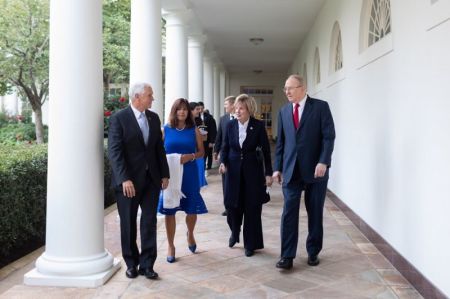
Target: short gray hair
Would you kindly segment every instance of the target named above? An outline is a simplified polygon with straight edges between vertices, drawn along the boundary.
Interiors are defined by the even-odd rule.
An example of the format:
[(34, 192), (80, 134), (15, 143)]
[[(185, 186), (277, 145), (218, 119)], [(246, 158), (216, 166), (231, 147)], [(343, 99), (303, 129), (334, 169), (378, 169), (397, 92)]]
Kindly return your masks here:
[(297, 74), (293, 74), (289, 76), (288, 79), (294, 79), (298, 81), (301, 86), (306, 86), (306, 83), (303, 77)]
[(151, 85), (147, 83), (142, 82), (138, 82), (130, 85), (129, 92), (129, 96), (131, 101), (133, 100), (139, 95), (143, 93), (144, 93), (146, 87), (150, 87), (151, 89)]

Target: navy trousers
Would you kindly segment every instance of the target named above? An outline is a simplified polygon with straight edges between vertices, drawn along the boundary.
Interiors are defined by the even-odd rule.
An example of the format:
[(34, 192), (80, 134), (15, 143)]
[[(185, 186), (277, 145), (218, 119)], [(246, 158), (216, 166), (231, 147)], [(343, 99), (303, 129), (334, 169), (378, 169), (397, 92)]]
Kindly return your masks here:
[(284, 204), (281, 222), (281, 258), (295, 258), (296, 256), (298, 241), (299, 213), (301, 193), (305, 190), (305, 204), (308, 216), (308, 235), (306, 243), (306, 249), (309, 256), (318, 255), (322, 248), (323, 240), (323, 212), (328, 180), (314, 183), (306, 183), (297, 175), (287, 184), (282, 187), (284, 198)]

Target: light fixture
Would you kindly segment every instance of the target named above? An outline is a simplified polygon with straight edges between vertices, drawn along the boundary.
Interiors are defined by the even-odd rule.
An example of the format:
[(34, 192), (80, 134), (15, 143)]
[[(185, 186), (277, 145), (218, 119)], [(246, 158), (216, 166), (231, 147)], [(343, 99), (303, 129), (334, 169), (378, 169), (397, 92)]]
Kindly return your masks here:
[(263, 71), (264, 70), (257, 69), (252, 71), (256, 74), (261, 74)]
[(250, 38), (249, 41), (256, 46), (260, 45), (263, 41), (264, 43), (264, 39), (262, 38)]

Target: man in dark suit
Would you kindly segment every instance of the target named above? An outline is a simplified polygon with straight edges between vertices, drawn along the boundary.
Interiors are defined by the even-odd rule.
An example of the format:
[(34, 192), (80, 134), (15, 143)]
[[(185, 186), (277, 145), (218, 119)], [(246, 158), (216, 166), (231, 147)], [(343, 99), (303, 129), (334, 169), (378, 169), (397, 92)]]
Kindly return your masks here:
[[(153, 99), (153, 91), (150, 85), (143, 83), (139, 83), (131, 86), (130, 91), (131, 104), (126, 108), (114, 114), (110, 119), (110, 123), (108, 139), (108, 154), (112, 169), (112, 184), (115, 190), (120, 220), (122, 255), (127, 266), (126, 277), (131, 278), (137, 277), (138, 273), (150, 279), (156, 279), (159, 275), (152, 269), (157, 256), (156, 231), (157, 220), (156, 215), (159, 193), (168, 186), (169, 170), (163, 145), (160, 120), (157, 114), (148, 110), (151, 106)], [(140, 205), (142, 211), (140, 223), (141, 249), (140, 254), (136, 243), (137, 229), (136, 225), (137, 213)]]
[(308, 235), (306, 243), (306, 248), (308, 255), (308, 265), (315, 266), (319, 264), (318, 255), (322, 248), (323, 236), (323, 210), (327, 187), (328, 177), (328, 170), (331, 164), (331, 157), (334, 146), (335, 132), (333, 119), (327, 102), (309, 97), (306, 93), (306, 85), (303, 78), (297, 75), (291, 75), (286, 81), (284, 90), (289, 102), (281, 108), (278, 117), (278, 129), (273, 178), (281, 183), (284, 197), (284, 204), (281, 222), (281, 258), (275, 267), (285, 269), (291, 269), (297, 252), (299, 213), (301, 192), (305, 190), (305, 204), (308, 216)]
[(206, 141), (204, 141), (204, 145), (205, 153), (204, 157), (205, 163), (205, 169), (211, 169), (212, 165), (212, 153), (217, 132), (217, 127), (216, 122), (212, 115), (204, 111), (204, 106), (203, 102), (197, 102), (201, 109), (199, 117), (200, 117), (202, 121), (204, 126), (206, 127), (207, 135)]
[[(214, 160), (218, 160), (221, 149), (223, 142), (223, 140), (228, 123), (234, 118), (234, 108), (235, 96), (229, 96), (224, 99), (224, 103), (225, 113), (220, 119), (216, 137), (214, 145)], [(225, 175), (227, 174), (222, 174), (222, 179), (223, 195), (225, 199), (225, 192), (226, 188), (225, 183)], [(227, 209), (222, 213), (222, 216), (227, 216)]]

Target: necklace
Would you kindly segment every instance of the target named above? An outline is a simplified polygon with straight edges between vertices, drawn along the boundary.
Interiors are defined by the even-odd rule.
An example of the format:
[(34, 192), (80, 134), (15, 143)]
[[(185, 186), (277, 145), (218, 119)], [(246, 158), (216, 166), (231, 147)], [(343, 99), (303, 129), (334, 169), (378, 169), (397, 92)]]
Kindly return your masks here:
[(185, 125), (180, 129), (176, 127), (174, 128), (178, 131), (183, 131), (185, 129), (186, 125)]

